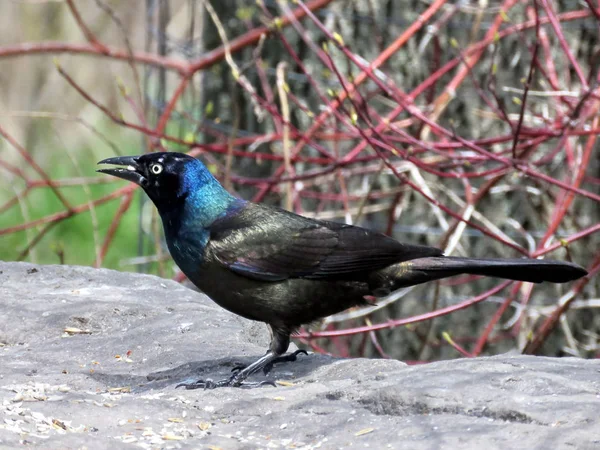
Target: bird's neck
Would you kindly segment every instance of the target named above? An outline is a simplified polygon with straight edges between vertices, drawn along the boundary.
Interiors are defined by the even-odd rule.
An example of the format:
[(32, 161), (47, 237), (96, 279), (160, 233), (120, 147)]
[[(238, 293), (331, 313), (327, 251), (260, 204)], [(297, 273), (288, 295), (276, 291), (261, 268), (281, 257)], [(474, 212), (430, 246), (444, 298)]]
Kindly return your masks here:
[(231, 211), (237, 209), (238, 205), (246, 202), (231, 195), (215, 180), (214, 184), (206, 184), (188, 193), (182, 202), (173, 205), (173, 209), (164, 209), (160, 212), (167, 242), (170, 252), (178, 265), (188, 277), (194, 275), (204, 258), (204, 249), (209, 241), (210, 235), (209, 227), (216, 220)]
[(207, 228), (217, 219), (227, 212), (231, 205), (240, 200), (230, 194), (219, 184), (215, 183), (207, 184), (198, 189), (191, 191), (188, 195), (183, 206), (182, 217), (183, 225), (187, 225), (195, 227)]
[(216, 220), (227, 213), (230, 208), (243, 201), (231, 195), (215, 180), (215, 183), (209, 183), (188, 191), (185, 196), (181, 201), (172, 203), (170, 208), (161, 208), (160, 213), (167, 237), (176, 238), (180, 235), (203, 231), (207, 229)]

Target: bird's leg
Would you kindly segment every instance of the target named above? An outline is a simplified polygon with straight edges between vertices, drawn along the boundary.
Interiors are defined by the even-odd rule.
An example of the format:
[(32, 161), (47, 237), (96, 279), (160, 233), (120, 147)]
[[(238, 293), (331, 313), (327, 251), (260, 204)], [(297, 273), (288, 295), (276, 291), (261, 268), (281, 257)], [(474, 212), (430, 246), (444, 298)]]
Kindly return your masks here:
[[(297, 360), (297, 355), (301, 354), (308, 355), (307, 351), (303, 349), (299, 349), (292, 353), (287, 355), (278, 356), (269, 363), (263, 367), (263, 373), (266, 375), (272, 370), (274, 365), (279, 363), (288, 362), (292, 362)], [(230, 370), (233, 372), (238, 372), (244, 369), (249, 366), (240, 364), (235, 366)]]
[(280, 354), (276, 354), (269, 350), (266, 354), (253, 363), (241, 370), (233, 374), (231, 377), (216, 381), (210, 380), (211, 379), (203, 380), (201, 379), (191, 383), (180, 383), (175, 388), (182, 387), (189, 390), (202, 388), (205, 389), (212, 389), (220, 387), (240, 387), (244, 388), (257, 387), (267, 385), (275, 386), (274, 382), (270, 381), (252, 382), (245, 382), (246, 378), (252, 374), (258, 372), (266, 366), (273, 363), (271, 362), (280, 356)]
[(262, 370), (264, 371), (266, 367), (270, 367), (281, 358), (291, 358), (295, 359), (297, 352), (291, 355), (283, 356), (289, 345), (290, 331), (271, 328), (273, 331), (273, 337), (268, 352), (263, 356), (253, 363), (235, 373), (230, 377), (219, 381), (205, 380), (200, 380), (190, 383), (180, 383), (175, 387), (184, 387), (187, 389), (196, 389), (200, 388), (207, 389), (213, 389), (219, 387), (236, 387), (249, 388), (267, 385), (275, 386), (274, 381), (248, 382), (245, 381), (249, 376)]
[(266, 376), (272, 369), (274, 365), (279, 363), (286, 362), (292, 362), (297, 360), (297, 355), (301, 354), (308, 355), (307, 350), (299, 349), (294, 352), (287, 355), (284, 355), (277, 357), (268, 364), (263, 367), (263, 372)]

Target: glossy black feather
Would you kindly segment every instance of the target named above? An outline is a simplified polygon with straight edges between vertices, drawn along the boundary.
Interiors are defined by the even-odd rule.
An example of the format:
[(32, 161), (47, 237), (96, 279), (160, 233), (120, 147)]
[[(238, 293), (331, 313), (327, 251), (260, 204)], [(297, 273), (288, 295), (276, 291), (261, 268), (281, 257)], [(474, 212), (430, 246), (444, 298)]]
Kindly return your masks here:
[(346, 278), (365, 279), (368, 272), (379, 270), (392, 264), (428, 256), (441, 256), (441, 251), (437, 248), (403, 244), (382, 234), (357, 227), (331, 222), (313, 220), (276, 208), (249, 203), (242, 208), (215, 221), (210, 227), (209, 250), (222, 264), (238, 274), (258, 280), (273, 281), (291, 278), (325, 279)]

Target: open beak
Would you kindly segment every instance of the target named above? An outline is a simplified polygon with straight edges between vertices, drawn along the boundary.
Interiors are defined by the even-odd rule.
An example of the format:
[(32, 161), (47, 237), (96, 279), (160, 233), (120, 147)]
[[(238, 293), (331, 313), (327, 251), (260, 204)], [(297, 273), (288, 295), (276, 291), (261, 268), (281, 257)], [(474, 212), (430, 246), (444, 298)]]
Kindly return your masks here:
[(105, 173), (120, 178), (133, 182), (141, 186), (147, 181), (138, 163), (138, 156), (125, 156), (121, 157), (117, 157), (109, 158), (99, 161), (98, 164), (110, 164), (120, 166), (125, 166), (124, 168), (120, 167), (118, 168), (100, 169), (96, 172)]

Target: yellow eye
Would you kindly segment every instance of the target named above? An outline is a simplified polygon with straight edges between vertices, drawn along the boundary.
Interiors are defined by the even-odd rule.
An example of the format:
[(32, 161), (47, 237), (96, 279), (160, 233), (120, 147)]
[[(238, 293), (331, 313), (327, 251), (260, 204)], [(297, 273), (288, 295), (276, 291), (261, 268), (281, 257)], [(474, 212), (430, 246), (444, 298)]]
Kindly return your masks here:
[(159, 164), (153, 164), (151, 167), (151, 172), (156, 175), (160, 174), (163, 170), (163, 166)]

